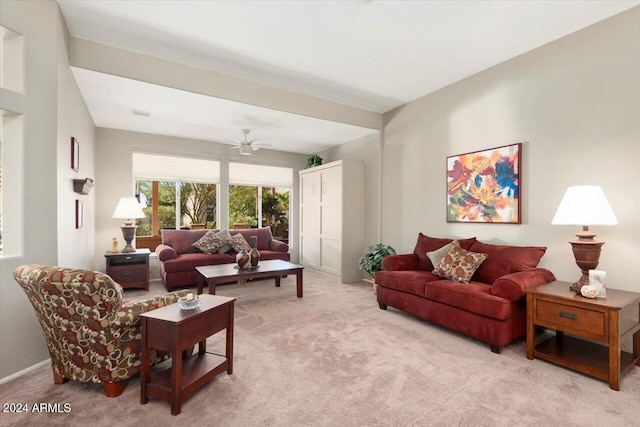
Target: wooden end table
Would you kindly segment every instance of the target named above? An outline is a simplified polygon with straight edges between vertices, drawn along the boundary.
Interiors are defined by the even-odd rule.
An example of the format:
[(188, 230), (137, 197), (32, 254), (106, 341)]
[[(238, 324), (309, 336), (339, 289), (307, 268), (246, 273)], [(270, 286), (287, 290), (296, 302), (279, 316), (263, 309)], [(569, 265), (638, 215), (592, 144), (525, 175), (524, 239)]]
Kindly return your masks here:
[(268, 260), (260, 262), (258, 267), (254, 269), (239, 270), (236, 264), (226, 264), (195, 267), (198, 273), (197, 286), (197, 294), (203, 293), (203, 285), (206, 281), (208, 288), (208, 293), (214, 296), (217, 284), (231, 283), (243, 280), (262, 278), (275, 278), (275, 287), (280, 287), (282, 275), (296, 274), (297, 298), (303, 298), (303, 266), (295, 264), (282, 260)]
[[(635, 365), (640, 366), (640, 293), (611, 289), (607, 289), (607, 297), (603, 299), (589, 299), (577, 294), (569, 289), (571, 282), (554, 281), (527, 291), (527, 359), (536, 357), (608, 382), (611, 389), (620, 390), (620, 376)], [(556, 331), (555, 335), (541, 342), (535, 343), (535, 331), (536, 325)], [(633, 353), (621, 351), (620, 342), (629, 335), (633, 335)]]
[[(200, 295), (201, 303), (197, 309), (182, 311), (176, 303), (140, 315), (142, 319), (141, 404), (146, 404), (149, 398), (159, 398), (171, 404), (171, 412), (173, 416), (180, 413), (182, 402), (188, 398), (209, 381), (224, 371), (231, 375), (233, 370), (233, 348), (234, 298), (211, 295)], [(151, 348), (172, 353), (172, 367), (151, 378)], [(206, 352), (206, 338), (226, 328), (226, 350), (224, 356)], [(197, 343), (199, 344), (198, 353), (186, 358), (186, 350)]]
[(104, 255), (106, 259), (106, 274), (110, 276), (114, 281), (118, 283), (124, 288), (143, 288), (148, 291), (149, 289), (149, 265), (150, 249), (138, 249), (134, 252), (123, 253), (121, 252), (113, 252), (107, 251)]

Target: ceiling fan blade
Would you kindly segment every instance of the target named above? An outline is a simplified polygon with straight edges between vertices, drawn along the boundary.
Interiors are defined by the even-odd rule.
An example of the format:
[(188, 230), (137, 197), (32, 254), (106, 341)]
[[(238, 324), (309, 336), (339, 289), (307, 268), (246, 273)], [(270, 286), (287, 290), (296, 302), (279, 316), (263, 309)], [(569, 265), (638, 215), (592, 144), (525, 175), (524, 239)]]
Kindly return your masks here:
[(260, 144), (255, 144), (251, 146), (258, 147), (262, 147), (264, 148), (271, 147), (271, 144), (269, 143), (258, 143)]

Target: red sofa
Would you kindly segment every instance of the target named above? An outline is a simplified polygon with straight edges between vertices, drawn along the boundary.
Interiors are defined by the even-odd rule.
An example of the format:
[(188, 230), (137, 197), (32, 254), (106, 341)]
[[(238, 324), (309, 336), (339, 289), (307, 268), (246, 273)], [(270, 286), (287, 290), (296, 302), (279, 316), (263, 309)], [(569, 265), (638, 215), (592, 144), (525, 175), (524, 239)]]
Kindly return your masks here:
[(526, 307), (525, 290), (555, 280), (553, 273), (537, 266), (546, 249), (545, 247), (525, 247), (485, 244), (473, 238), (458, 240), (462, 249), (487, 254), (487, 258), (474, 273), (469, 283), (465, 284), (442, 278), (433, 274), (434, 267), (426, 254), (450, 243), (452, 239), (433, 238), (420, 233), (413, 253), (390, 256), (383, 259), (383, 270), (375, 275), (379, 307), (384, 310), (391, 306), (421, 318), (490, 344), (492, 352), (500, 353), (503, 346), (526, 334)]
[[(167, 290), (194, 285), (197, 283), (197, 272), (195, 268), (199, 266), (216, 265), (236, 262), (236, 252), (232, 250), (225, 253), (205, 254), (192, 245), (211, 230), (164, 230), (162, 234), (162, 244), (156, 248), (156, 253), (160, 262), (161, 276)], [(260, 253), (260, 260), (272, 260), (276, 259), (290, 261), (289, 247), (286, 243), (274, 240), (269, 227), (255, 229), (237, 230), (230, 230), (230, 235), (242, 234), (249, 244), (251, 243), (250, 236), (257, 236), (257, 248)]]

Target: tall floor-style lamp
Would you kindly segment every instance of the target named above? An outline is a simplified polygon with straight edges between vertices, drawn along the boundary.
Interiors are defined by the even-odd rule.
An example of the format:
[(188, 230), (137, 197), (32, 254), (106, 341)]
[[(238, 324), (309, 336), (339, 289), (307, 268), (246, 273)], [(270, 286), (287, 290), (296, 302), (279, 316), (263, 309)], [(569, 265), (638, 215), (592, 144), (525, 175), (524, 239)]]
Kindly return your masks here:
[(135, 197), (122, 197), (118, 203), (113, 214), (113, 218), (125, 219), (125, 223), (121, 228), (126, 245), (122, 250), (123, 253), (132, 252), (136, 252), (131, 243), (135, 235), (136, 226), (133, 224), (133, 220), (137, 218), (144, 218), (145, 215), (138, 201)]
[(582, 286), (589, 284), (588, 271), (596, 268), (598, 264), (602, 246), (605, 242), (598, 242), (594, 241), (595, 234), (589, 231), (589, 225), (615, 225), (619, 223), (601, 187), (596, 185), (587, 185), (585, 186), (572, 186), (567, 189), (553, 219), (551, 224), (562, 225), (582, 225), (582, 231), (577, 234), (578, 240), (570, 241), (576, 263), (582, 272), (582, 277), (569, 288), (579, 293)]

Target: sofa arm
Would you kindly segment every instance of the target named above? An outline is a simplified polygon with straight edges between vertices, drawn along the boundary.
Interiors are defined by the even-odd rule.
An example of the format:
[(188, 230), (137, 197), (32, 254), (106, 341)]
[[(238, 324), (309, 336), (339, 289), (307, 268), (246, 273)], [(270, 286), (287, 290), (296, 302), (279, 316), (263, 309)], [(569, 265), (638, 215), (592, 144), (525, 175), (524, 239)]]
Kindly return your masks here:
[(419, 270), (419, 261), (418, 257), (414, 254), (401, 254), (399, 255), (392, 255), (384, 257), (382, 261), (382, 266), (383, 270), (388, 271), (396, 271)]
[(166, 245), (162, 244), (157, 246), (155, 251), (160, 261), (163, 262), (168, 260), (177, 258), (177, 253), (173, 247)]
[(140, 319), (140, 314), (159, 308), (176, 303), (180, 297), (185, 296), (192, 291), (186, 290), (182, 290), (175, 292), (166, 294), (157, 297), (144, 300), (134, 301), (124, 304), (119, 311), (115, 313), (115, 324), (126, 327), (138, 324)]
[(554, 274), (549, 270), (541, 268), (532, 270), (522, 271), (505, 275), (495, 280), (491, 288), (491, 294), (497, 296), (504, 298), (510, 301), (516, 301), (524, 297), (526, 290), (556, 280)]
[(272, 239), (270, 242), (270, 250), (278, 252), (286, 253), (289, 249), (289, 245), (283, 242), (278, 240)]

